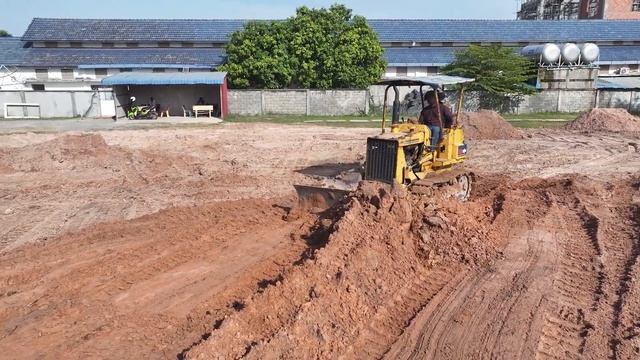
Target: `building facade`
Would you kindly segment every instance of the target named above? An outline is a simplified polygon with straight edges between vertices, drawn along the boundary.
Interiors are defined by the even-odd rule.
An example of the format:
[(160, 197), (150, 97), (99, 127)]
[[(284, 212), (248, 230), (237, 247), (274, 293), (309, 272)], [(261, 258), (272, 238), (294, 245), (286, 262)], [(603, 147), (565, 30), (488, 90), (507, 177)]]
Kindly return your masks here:
[(518, 19), (523, 20), (551, 20), (592, 19), (640, 19), (640, 0), (527, 0), (521, 4), (518, 14)]
[[(21, 38), (0, 38), (0, 90), (28, 90), (32, 91), (67, 90), (91, 90), (97, 88), (105, 77), (123, 72), (214, 72), (225, 60), (224, 48), (233, 32), (241, 29), (248, 20), (134, 20), (100, 19), (47, 19), (35, 18)], [(477, 20), (373, 20), (368, 21), (376, 32), (383, 47), (388, 65), (385, 76), (424, 76), (438, 73), (440, 68), (454, 60), (456, 52), (472, 44), (483, 45), (499, 44), (517, 49), (534, 44), (575, 42), (580, 43), (593, 42), (601, 47), (601, 56), (597, 64), (603, 72), (614, 74), (625, 68), (624, 74), (640, 76), (640, 20), (590, 21), (577, 20), (555, 21)]]

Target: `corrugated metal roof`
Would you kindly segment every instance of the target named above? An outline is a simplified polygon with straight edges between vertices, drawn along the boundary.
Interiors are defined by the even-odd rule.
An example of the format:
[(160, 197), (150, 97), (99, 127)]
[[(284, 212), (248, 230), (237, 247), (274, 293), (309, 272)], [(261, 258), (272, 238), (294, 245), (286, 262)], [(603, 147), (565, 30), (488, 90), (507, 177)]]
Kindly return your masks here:
[(599, 64), (633, 64), (640, 63), (640, 46), (600, 46), (601, 54)]
[(148, 48), (126, 49), (106, 49), (98, 48), (94, 49), (86, 48), (82, 49), (72, 48), (26, 48), (22, 56), (20, 65), (35, 67), (62, 67), (67, 66), (74, 67), (82, 65), (87, 66), (105, 65), (138, 64), (130, 67), (146, 67), (143, 65), (186, 65), (181, 67), (197, 66), (202, 67), (216, 67), (223, 63), (225, 54), (224, 49), (214, 48)]
[(243, 27), (248, 20), (226, 20), (168, 19), (68, 19), (34, 18), (23, 36), (23, 40), (32, 41), (182, 41), (205, 42), (227, 42), (230, 35)]
[(23, 62), (24, 54), (25, 52), (23, 48), (24, 43), (18, 38), (10, 37), (0, 37), (0, 65), (6, 65), (4, 66), (14, 65), (18, 65)]
[[(546, 21), (492, 20), (442, 20), (370, 19), (368, 21), (383, 42), (404, 41), (437, 42), (540, 42), (635, 41), (640, 40), (640, 20), (580, 20)], [(27, 41), (162, 41), (227, 42), (232, 33), (241, 29), (248, 20), (226, 20), (210, 19), (206, 20), (184, 19), (68, 19), (34, 18), (22, 38)]]
[(610, 41), (635, 41), (640, 40), (640, 21), (634, 20), (578, 20), (544, 21), (500, 20), (367, 20), (376, 31), (381, 41), (385, 42), (398, 41), (460, 42), (587, 42)]
[(640, 89), (640, 77), (599, 77), (597, 81), (596, 88), (601, 89), (616, 89), (625, 90)]
[(200, 84), (211, 85), (219, 85), (223, 84), (226, 77), (226, 72), (182, 73), (150, 73), (128, 72), (126, 73), (121, 73), (104, 78), (101, 83), (106, 86), (129, 85), (196, 85)]
[(391, 66), (443, 66), (450, 63), (454, 58), (455, 52), (465, 49), (460, 47), (431, 47), (427, 48), (389, 48), (385, 49), (385, 57), (390, 67)]

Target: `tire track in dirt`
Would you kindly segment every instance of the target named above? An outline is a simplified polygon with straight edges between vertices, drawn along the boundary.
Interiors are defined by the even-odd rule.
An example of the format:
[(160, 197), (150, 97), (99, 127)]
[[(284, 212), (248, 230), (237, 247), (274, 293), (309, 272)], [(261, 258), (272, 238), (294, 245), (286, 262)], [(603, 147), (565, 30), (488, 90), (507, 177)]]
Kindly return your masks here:
[[(540, 331), (541, 320), (539, 312), (529, 310), (538, 308), (550, 292), (547, 279), (556, 265), (554, 236), (558, 234), (548, 232), (551, 226), (541, 226), (530, 230), (511, 241), (505, 250), (505, 258), (484, 271), (474, 272), (456, 279), (419, 314), (408, 329), (391, 348), (384, 357), (390, 359), (419, 359), (426, 358), (449, 359), (474, 358), (531, 358), (537, 342), (535, 333)], [(524, 320), (529, 326), (526, 332), (514, 331)], [(545, 225), (556, 215), (552, 212), (544, 220)]]
[[(627, 349), (624, 353), (621, 349), (624, 341), (628, 343), (632, 340), (640, 337), (640, 308), (636, 298), (634, 303), (629, 303), (629, 297), (634, 287), (634, 283), (638, 279), (640, 267), (639, 265), (640, 257), (640, 205), (635, 204), (629, 211), (634, 231), (629, 234), (630, 248), (630, 253), (624, 263), (624, 267), (619, 280), (618, 288), (616, 292), (617, 298), (613, 305), (614, 315), (612, 322), (613, 331), (616, 337), (610, 340), (610, 344), (612, 351), (611, 359), (624, 359), (631, 354), (635, 353), (636, 356), (640, 356), (640, 341), (635, 339), (635, 345), (631, 344), (625, 344), (629, 347), (633, 347), (633, 350)], [(631, 318), (633, 320), (624, 322), (624, 317), (628, 312), (636, 314), (635, 321)], [(632, 309), (626, 309), (627, 306)], [(626, 329), (623, 325), (627, 325)]]

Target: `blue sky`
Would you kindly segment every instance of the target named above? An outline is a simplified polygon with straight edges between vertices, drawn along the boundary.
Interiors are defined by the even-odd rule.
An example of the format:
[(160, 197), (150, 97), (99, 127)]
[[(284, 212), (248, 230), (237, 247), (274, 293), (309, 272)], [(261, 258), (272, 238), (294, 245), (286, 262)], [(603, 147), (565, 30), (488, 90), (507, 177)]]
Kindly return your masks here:
[[(324, 7), (329, 6), (337, 1), (309, 0), (305, 1), (291, 0), (134, 0), (0, 0), (0, 29), (5, 29), (15, 35), (21, 35), (33, 17), (124, 18), (240, 18), (263, 19), (284, 18), (292, 15), (297, 7), (304, 5), (312, 7)], [(376, 0), (344, 0), (340, 2), (353, 9), (358, 14), (371, 18), (448, 18), (515, 19), (516, 0), (495, 0), (489, 1), (467, 0), (426, 0), (410, 1)]]

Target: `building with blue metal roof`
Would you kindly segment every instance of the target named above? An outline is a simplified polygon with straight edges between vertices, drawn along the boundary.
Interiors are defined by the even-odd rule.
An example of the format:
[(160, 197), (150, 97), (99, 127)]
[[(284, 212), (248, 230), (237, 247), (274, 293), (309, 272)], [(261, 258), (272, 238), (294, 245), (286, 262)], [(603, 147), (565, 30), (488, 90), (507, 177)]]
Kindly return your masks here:
[[(241, 29), (248, 20), (104, 19), (65, 19), (35, 18), (21, 38), (0, 38), (0, 89), (88, 89), (99, 84), (104, 77), (123, 72), (212, 72), (225, 61), (224, 47), (233, 32)], [(372, 19), (368, 22), (376, 32), (385, 50), (385, 56), (389, 64), (385, 76), (422, 76), (437, 73), (439, 68), (451, 62), (457, 51), (471, 44), (499, 44), (519, 48), (533, 44), (575, 42), (594, 42), (602, 48), (599, 64), (602, 72), (613, 73), (621, 68), (628, 68), (631, 74), (640, 76), (640, 20), (605, 20), (533, 21), (499, 20), (406, 20)]]

